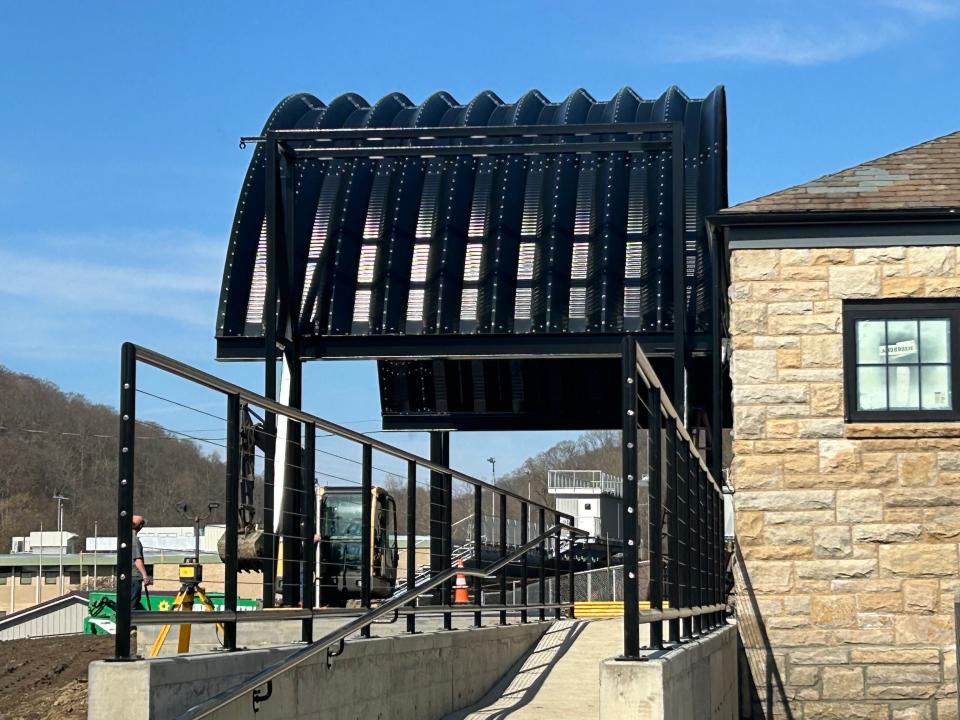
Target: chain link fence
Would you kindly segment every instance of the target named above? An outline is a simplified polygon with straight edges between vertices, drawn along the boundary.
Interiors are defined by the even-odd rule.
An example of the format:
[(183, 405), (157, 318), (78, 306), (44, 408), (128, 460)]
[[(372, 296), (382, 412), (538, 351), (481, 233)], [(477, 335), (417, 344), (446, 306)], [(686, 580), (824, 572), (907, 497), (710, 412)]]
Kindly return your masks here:
[[(580, 572), (574, 575), (574, 602), (623, 601), (623, 566), (619, 565)], [(640, 600), (648, 600), (649, 578), (649, 561), (641, 561), (639, 568)], [(522, 580), (508, 580), (507, 591), (507, 604), (517, 604), (521, 602)], [(555, 590), (555, 577), (547, 577), (545, 584), (545, 603), (557, 602)], [(527, 585), (528, 604), (540, 603), (539, 590), (539, 582), (535, 580)], [(499, 590), (488, 590), (483, 593), (483, 605), (495, 605), (500, 603)], [(565, 574), (560, 578), (561, 598), (568, 598), (569, 575)]]

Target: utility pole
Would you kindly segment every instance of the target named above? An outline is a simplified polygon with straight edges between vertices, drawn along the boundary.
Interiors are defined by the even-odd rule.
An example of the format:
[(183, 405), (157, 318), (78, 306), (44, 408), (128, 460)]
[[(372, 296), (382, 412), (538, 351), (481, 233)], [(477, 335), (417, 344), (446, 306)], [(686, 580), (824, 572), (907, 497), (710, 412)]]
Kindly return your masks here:
[(58, 528), (59, 562), (59, 594), (64, 595), (63, 562), (63, 502), (70, 499), (58, 492), (53, 497), (57, 502)]
[(39, 568), (37, 576), (36, 599), (36, 604), (40, 604), (41, 600), (41, 587), (43, 568), (43, 525), (41, 520), (40, 525), (40, 532), (39, 536), (40, 540)]
[(94, 570), (93, 575), (93, 590), (97, 590), (97, 565), (98, 543), (98, 522), (95, 520), (94, 526), (95, 534), (94, 554), (93, 567)]

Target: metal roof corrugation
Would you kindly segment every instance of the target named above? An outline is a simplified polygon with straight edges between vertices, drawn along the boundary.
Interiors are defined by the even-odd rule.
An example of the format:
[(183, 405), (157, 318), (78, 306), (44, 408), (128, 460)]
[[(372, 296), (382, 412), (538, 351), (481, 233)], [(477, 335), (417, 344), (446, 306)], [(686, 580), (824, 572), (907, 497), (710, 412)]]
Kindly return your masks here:
[[(672, 329), (671, 167), (668, 150), (559, 155), (307, 160), (298, 169), (294, 252), (299, 295), (301, 335), (388, 335), (666, 332)], [(699, 101), (672, 87), (655, 100), (645, 100), (628, 87), (607, 101), (598, 101), (580, 88), (561, 102), (552, 102), (535, 89), (511, 104), (486, 91), (464, 105), (440, 91), (417, 106), (400, 93), (389, 94), (373, 105), (351, 92), (326, 105), (309, 93), (284, 98), (270, 116), (264, 129), (411, 128), (610, 124), (613, 141), (618, 123), (683, 121), (684, 140), (685, 258), (690, 330), (706, 330), (714, 294), (709, 287), (703, 218), (726, 206), (725, 101), (721, 86)], [(217, 328), (220, 337), (260, 337), (264, 292), (265, 152), (258, 143), (242, 186), (225, 265)]]

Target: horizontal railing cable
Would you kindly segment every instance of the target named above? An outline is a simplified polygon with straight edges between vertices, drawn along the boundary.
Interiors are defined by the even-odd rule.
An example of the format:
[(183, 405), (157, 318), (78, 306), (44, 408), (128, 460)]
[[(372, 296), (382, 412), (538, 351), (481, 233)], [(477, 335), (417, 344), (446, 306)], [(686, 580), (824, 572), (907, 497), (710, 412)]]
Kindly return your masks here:
[[(557, 524), (503, 558), (481, 569), (465, 568), (450, 568), (436, 575), (428, 581), (392, 598), (358, 618), (333, 631), (311, 644), (294, 652), (282, 661), (257, 673), (244, 682), (224, 691), (178, 716), (178, 720), (198, 720), (224, 707), (235, 700), (278, 677), (294, 667), (339, 643), (360, 630), (368, 626), (379, 618), (397, 611), (412, 600), (452, 579), (459, 574), (472, 577), (489, 577), (538, 546), (541, 542), (563, 530), (569, 533), (587, 535), (582, 530), (563, 524)], [(284, 612), (283, 610), (272, 610), (271, 613)]]

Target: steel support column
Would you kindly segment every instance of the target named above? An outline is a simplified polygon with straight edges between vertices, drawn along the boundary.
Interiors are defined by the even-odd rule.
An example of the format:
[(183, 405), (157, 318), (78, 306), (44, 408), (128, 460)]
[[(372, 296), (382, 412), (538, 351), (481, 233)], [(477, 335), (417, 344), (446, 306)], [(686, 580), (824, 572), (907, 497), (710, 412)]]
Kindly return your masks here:
[(623, 341), (621, 373), (622, 397), (622, 467), (623, 481), (622, 524), (625, 543), (623, 557), (623, 592), (624, 610), (623, 633), (623, 652), (621, 659), (639, 659), (639, 609), (638, 550), (637, 546), (638, 528), (636, 509), (638, 498), (637, 482), (638, 466), (638, 428), (637, 424), (638, 400), (636, 379), (637, 375), (637, 346), (634, 338), (626, 337)]
[[(299, 503), (302, 535), (300, 573), (300, 601), (302, 607), (310, 608), (314, 607), (315, 591), (315, 572), (317, 544), (313, 541), (317, 531), (315, 519), (316, 515), (315, 463), (316, 453), (316, 425), (311, 423), (304, 425), (301, 488), (301, 502)], [(311, 618), (302, 622), (302, 642), (313, 642), (313, 619)]]
[[(361, 607), (368, 610), (371, 606), (372, 534), (371, 520), (373, 504), (372, 491), (372, 449), (371, 445), (364, 444), (362, 448), (361, 491)], [(370, 637), (370, 626), (366, 625), (361, 632), (362, 637)]]
[[(224, 548), (225, 552), (224, 565), (224, 610), (229, 611), (236, 611), (238, 594), (237, 567), (238, 563), (239, 487), (241, 471), (240, 422), (240, 396), (231, 392), (227, 397), (227, 430), (225, 468), (225, 525)], [(236, 650), (236, 621), (223, 623), (223, 648), (229, 651)]]
[[(416, 545), (417, 465), (415, 461), (411, 460), (407, 462), (407, 486), (406, 525), (406, 586), (408, 590), (414, 587), (416, 580)], [(408, 633), (416, 633), (416, 618), (414, 613), (409, 613), (406, 619), (406, 629)], [(408, 606), (416, 608), (416, 598)]]
[(118, 465), (117, 568), (117, 597), (115, 651), (115, 660), (130, 660), (131, 609), (132, 587), (132, 518), (134, 506), (136, 411), (136, 349), (131, 343), (124, 343), (121, 352), (121, 374)]
[[(649, 527), (649, 565), (650, 569), (649, 588), (650, 606), (652, 610), (662, 610), (662, 574), (663, 570), (662, 551), (662, 506), (661, 495), (662, 473), (660, 387), (650, 386), (647, 395), (648, 456), (648, 505)], [(650, 648), (657, 650), (663, 649), (663, 627), (661, 621), (650, 623)]]
[[(521, 560), (521, 573), (522, 577), (521, 592), (521, 604), (523, 608), (521, 611), (521, 623), (526, 623), (528, 619), (526, 607), (528, 604), (528, 557), (525, 553)], [(521, 511), (520, 544), (525, 546), (528, 541), (529, 508), (527, 503), (523, 502), (520, 506)]]
[[(482, 552), (483, 547), (482, 538), (483, 528), (482, 517), (482, 486), (474, 485), (473, 504), (474, 567), (477, 570), (483, 567)], [(482, 606), (483, 578), (478, 576), (473, 579), (474, 603), (478, 608)], [(474, 627), (482, 627), (482, 612), (478, 610), (474, 615)]]
[[(507, 553), (507, 496), (501, 493), (498, 497), (500, 556), (505, 557)], [(502, 606), (506, 605), (507, 579), (507, 572), (508, 568), (505, 566), (500, 573), (499, 582), (499, 604)], [(507, 616), (506, 611), (500, 610), (500, 624), (505, 625), (507, 621)]]

